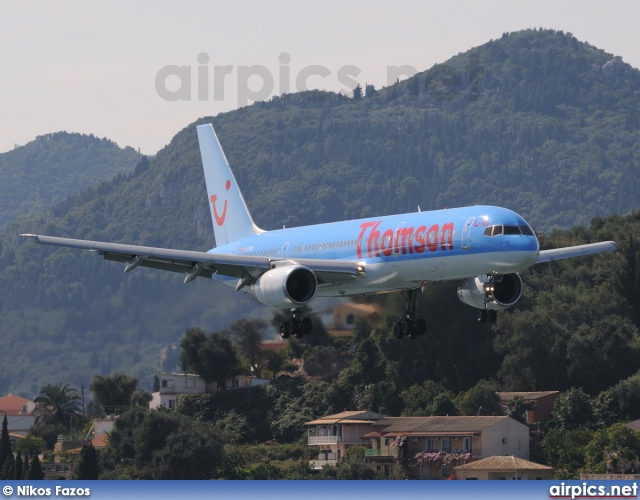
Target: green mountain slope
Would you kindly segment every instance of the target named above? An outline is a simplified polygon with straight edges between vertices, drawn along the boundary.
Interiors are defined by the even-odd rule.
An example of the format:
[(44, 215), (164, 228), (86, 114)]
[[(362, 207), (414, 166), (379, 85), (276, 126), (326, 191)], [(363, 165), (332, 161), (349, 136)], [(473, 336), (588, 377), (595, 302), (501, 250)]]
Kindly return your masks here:
[(42, 382), (88, 383), (92, 373), (122, 370), (138, 375), (146, 385), (159, 366), (160, 350), (178, 342), (186, 327), (199, 325), (208, 330), (223, 328), (243, 314), (269, 314), (269, 310), (204, 279), (182, 287), (182, 277), (140, 269), (123, 277), (120, 265), (104, 262), (88, 253), (42, 247), (16, 237), (23, 232), (200, 250), (211, 248), (213, 238), (194, 125), (212, 121), (257, 224), (266, 229), (376, 215), (483, 203), (501, 205), (517, 210), (539, 230), (583, 224), (596, 215), (627, 212), (638, 207), (640, 152), (638, 141), (640, 72), (606, 53), (557, 31), (527, 31), (506, 35), (405, 81), (357, 100), (319, 91), (283, 96), (189, 125), (147, 164), (143, 162), (132, 174), (79, 192), (32, 219), (19, 221), (0, 236), (0, 389), (33, 395)]
[(96, 185), (101, 181), (113, 178), (116, 174), (126, 174), (131, 173), (141, 157), (132, 147), (122, 149), (110, 140), (74, 133), (59, 132), (39, 136), (32, 142), (0, 155), (0, 230), (4, 229), (21, 215), (32, 216), (51, 206), (77, 190)]

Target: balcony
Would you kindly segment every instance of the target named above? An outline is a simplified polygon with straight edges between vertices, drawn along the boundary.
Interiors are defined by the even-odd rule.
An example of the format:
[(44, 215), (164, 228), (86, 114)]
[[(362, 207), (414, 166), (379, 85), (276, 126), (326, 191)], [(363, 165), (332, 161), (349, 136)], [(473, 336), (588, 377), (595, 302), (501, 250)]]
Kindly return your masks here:
[(308, 436), (308, 445), (312, 445), (338, 444), (342, 442), (341, 436), (332, 435), (334, 436)]
[(369, 458), (378, 457), (396, 457), (397, 453), (397, 448), (392, 449), (365, 449), (365, 457)]

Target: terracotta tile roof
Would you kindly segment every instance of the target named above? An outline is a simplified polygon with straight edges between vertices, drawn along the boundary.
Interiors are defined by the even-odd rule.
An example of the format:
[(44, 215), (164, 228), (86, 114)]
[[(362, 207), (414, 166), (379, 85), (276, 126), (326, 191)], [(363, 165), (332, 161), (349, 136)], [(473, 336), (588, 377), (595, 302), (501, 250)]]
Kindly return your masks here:
[(108, 434), (105, 433), (100, 435), (91, 441), (95, 449), (96, 448), (103, 448), (107, 446), (108, 440)]
[(511, 471), (520, 470), (553, 470), (553, 468), (533, 462), (512, 456), (492, 456), (453, 468), (457, 471), (460, 470), (474, 470), (497, 471), (507, 470)]
[(382, 430), (383, 434), (394, 433), (397, 435), (404, 433), (422, 433), (426, 434), (431, 433), (476, 433), (503, 421), (510, 417), (504, 416), (438, 416), (424, 417), (389, 417), (378, 420), (377, 425), (385, 426)]
[(345, 411), (340, 413), (323, 417), (306, 423), (306, 425), (327, 425), (339, 423), (348, 423), (352, 424), (357, 423), (375, 423), (385, 416), (374, 412), (364, 411)]
[(31, 400), (10, 394), (0, 398), (0, 415), (6, 413), (9, 415), (14, 415), (22, 413), (24, 406), (31, 402)]

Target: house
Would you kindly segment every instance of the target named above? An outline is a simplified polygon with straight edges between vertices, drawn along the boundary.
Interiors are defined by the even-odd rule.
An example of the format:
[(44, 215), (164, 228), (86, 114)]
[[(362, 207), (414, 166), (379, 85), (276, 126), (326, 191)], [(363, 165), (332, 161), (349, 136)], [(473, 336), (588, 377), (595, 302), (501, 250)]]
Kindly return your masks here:
[(537, 392), (496, 392), (500, 399), (500, 404), (506, 414), (508, 410), (508, 402), (518, 396), (522, 397), (526, 401), (536, 401), (536, 409), (526, 411), (526, 422), (530, 424), (537, 423), (544, 423), (551, 419), (551, 415), (555, 401), (561, 393), (558, 391), (541, 391)]
[(308, 431), (308, 445), (319, 447), (318, 457), (310, 461), (310, 466), (314, 469), (321, 469), (326, 465), (336, 465), (349, 447), (355, 445), (367, 446), (369, 441), (361, 437), (371, 431), (371, 425), (382, 419), (384, 415), (367, 411), (345, 411), (340, 413), (323, 417), (306, 423)]
[(314, 312), (315, 315), (319, 317), (330, 335), (337, 337), (348, 337), (352, 336), (352, 331), (355, 326), (356, 318), (363, 318), (370, 321), (378, 321), (380, 318), (380, 307), (375, 304), (364, 304), (352, 302), (342, 302), (333, 306)]
[(480, 480), (548, 480), (553, 479), (553, 468), (539, 464), (513, 456), (492, 456), (473, 462), (454, 467), (456, 479), (467, 480), (477, 479)]
[[(160, 388), (159, 392), (152, 393), (152, 399), (149, 405), (149, 409), (156, 409), (161, 406), (171, 410), (176, 408), (177, 400), (179, 396), (189, 394), (204, 394), (217, 392), (221, 390), (218, 386), (217, 382), (207, 383), (195, 374), (175, 373), (162, 373), (160, 376)], [(240, 375), (232, 378), (226, 381), (226, 389), (239, 389), (268, 383), (271, 381), (264, 379), (260, 379), (247, 375)]]
[(35, 408), (35, 402), (31, 400), (10, 394), (0, 398), (0, 415), (5, 413), (8, 415), (32, 415)]
[(389, 417), (381, 419), (371, 426), (372, 431), (362, 437), (370, 440), (370, 448), (365, 451), (365, 455), (385, 477), (393, 476), (398, 470), (397, 458), (399, 446), (405, 446), (410, 460), (410, 475), (419, 479), (437, 479), (450, 477), (454, 466), (492, 456), (513, 455), (519, 458), (529, 459), (529, 431), (528, 427), (507, 416), (432, 416), (430, 417)]

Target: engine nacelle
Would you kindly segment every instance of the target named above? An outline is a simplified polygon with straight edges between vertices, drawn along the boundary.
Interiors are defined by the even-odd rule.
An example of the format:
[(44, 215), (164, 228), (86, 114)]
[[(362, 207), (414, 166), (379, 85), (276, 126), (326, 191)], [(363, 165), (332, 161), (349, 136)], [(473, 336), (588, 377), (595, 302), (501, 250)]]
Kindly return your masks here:
[(485, 290), (485, 286), (488, 281), (485, 276), (481, 276), (467, 279), (457, 290), (457, 294), (460, 301), (466, 304), (479, 309), (485, 309), (485, 297), (490, 299), (486, 303), (486, 308), (492, 310), (503, 310), (515, 304), (521, 297), (523, 289), (523, 283), (518, 273), (497, 275), (491, 285), (494, 289), (489, 291), (489, 295)]
[(300, 265), (287, 265), (272, 269), (261, 275), (249, 290), (255, 300), (263, 304), (282, 309), (301, 306), (309, 302), (315, 297), (317, 289), (317, 280), (315, 274), (309, 269)]

